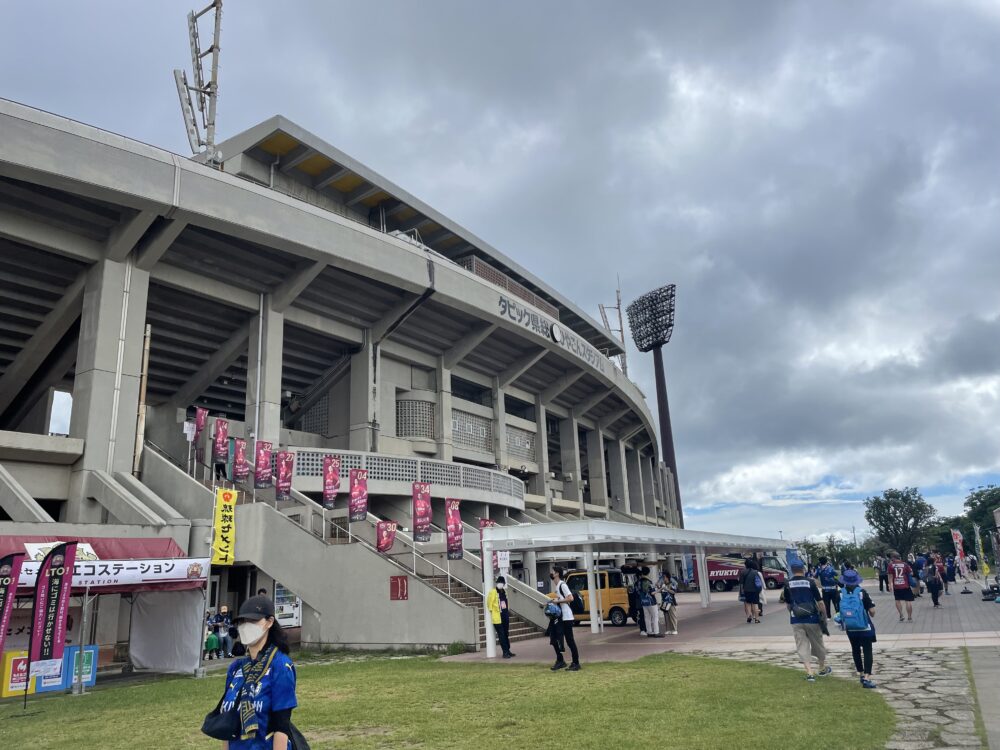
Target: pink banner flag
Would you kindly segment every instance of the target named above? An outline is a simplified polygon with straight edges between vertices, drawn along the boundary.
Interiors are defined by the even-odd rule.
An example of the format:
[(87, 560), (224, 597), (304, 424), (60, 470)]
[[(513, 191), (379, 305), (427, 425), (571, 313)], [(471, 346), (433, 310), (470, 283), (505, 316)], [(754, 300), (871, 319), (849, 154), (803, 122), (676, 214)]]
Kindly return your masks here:
[(196, 460), (199, 462), (203, 461), (204, 455), (204, 450), (200, 444), (200, 437), (207, 424), (208, 410), (201, 407), (196, 407), (195, 412), (195, 430), (193, 442), (194, 442), (196, 454)]
[(412, 486), (412, 504), (413, 538), (415, 542), (429, 542), (431, 538), (431, 503), (430, 484), (422, 482), (414, 482)]
[(277, 453), (276, 467), (277, 475), (275, 483), (276, 491), (276, 500), (289, 500), (291, 496), (292, 478), (295, 454), (287, 451), (281, 451)]
[(67, 615), (78, 542), (66, 542), (53, 547), (41, 564), (36, 580), (29, 653), (30, 675), (58, 676), (61, 672), (66, 635)]
[(380, 521), (376, 523), (377, 529), (377, 551), (381, 553), (386, 553), (390, 551), (394, 543), (398, 526), (398, 522)]
[(242, 438), (234, 438), (233, 443), (233, 480), (236, 482), (245, 482), (249, 476), (250, 466), (247, 455), (247, 441)]
[(228, 443), (228, 420), (220, 418), (215, 419), (215, 430), (213, 444), (213, 462), (223, 462), (227, 461), (229, 452)]
[(323, 488), (322, 503), (324, 508), (331, 509), (335, 507), (336, 498), (339, 492), (341, 461), (339, 457), (332, 455), (325, 455), (323, 459)]
[(255, 459), (254, 470), (255, 474), (254, 485), (256, 489), (265, 489), (270, 487), (272, 482), (271, 454), (272, 446), (271, 442), (261, 441), (255, 442)]
[(460, 513), (460, 500), (454, 499), (445, 499), (445, 505), (447, 548), (447, 558), (455, 560), (463, 558), (463, 525)]
[(366, 521), (368, 510), (368, 470), (356, 469), (350, 469), (349, 476), (350, 493), (349, 506), (349, 522)]
[(10, 622), (11, 614), (15, 600), (19, 577), (22, 563), (25, 557), (25, 553), (13, 553), (0, 559), (0, 654), (2, 654), (5, 639)]

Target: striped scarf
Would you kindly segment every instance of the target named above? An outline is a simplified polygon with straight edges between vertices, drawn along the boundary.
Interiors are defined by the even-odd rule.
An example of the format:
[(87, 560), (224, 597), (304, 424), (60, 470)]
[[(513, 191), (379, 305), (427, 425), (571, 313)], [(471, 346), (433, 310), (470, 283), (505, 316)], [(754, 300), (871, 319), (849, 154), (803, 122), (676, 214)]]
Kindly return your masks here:
[(253, 704), (257, 691), (251, 689), (257, 685), (270, 666), (273, 659), (277, 652), (277, 648), (273, 644), (267, 646), (258, 656), (256, 660), (249, 659), (243, 666), (244, 683), (240, 692), (238, 708), (240, 715), (242, 730), (241, 739), (245, 740), (255, 738), (259, 728), (255, 709)]

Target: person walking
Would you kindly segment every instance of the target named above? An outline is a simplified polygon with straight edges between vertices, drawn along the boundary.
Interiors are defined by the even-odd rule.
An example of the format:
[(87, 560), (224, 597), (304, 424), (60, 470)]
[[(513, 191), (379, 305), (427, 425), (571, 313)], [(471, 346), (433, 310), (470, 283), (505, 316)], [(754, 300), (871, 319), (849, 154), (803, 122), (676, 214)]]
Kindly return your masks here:
[(745, 567), (740, 575), (739, 582), (740, 590), (743, 596), (744, 608), (748, 623), (759, 623), (759, 591), (756, 564), (752, 558), (745, 558)]
[(488, 593), (486, 603), (502, 652), (502, 658), (508, 659), (516, 656), (510, 651), (509, 630), (509, 611), (506, 593), (506, 581), (504, 576), (500, 575), (496, 580), (495, 587)]
[[(956, 567), (954, 555), (949, 554), (945, 559), (945, 569), (946, 581), (951, 584), (956, 583)], [(951, 594), (946, 589), (946, 594), (949, 595)]]
[(875, 568), (878, 576), (880, 593), (884, 592), (887, 593), (891, 592), (888, 576), (888, 559), (884, 556), (880, 556), (876, 559)]
[(670, 573), (666, 568), (658, 582), (657, 589), (661, 595), (660, 609), (664, 615), (664, 635), (678, 635), (677, 599), (676, 595), (678, 588), (676, 579), (672, 578)]
[(912, 583), (914, 578), (912, 569), (908, 563), (902, 561), (898, 552), (892, 552), (889, 570), (893, 588), (894, 599), (900, 622), (904, 621), (903, 611), (905, 606), (908, 621), (912, 621), (912, 610), (914, 598)]
[(939, 598), (944, 587), (944, 582), (935, 563), (930, 563), (925, 568), (925, 583), (931, 596), (934, 608), (940, 608)]
[[(826, 663), (827, 652), (823, 643), (823, 633), (820, 623), (822, 615), (822, 596), (814, 581), (806, 578), (804, 566), (800, 561), (794, 561), (791, 567), (792, 576), (786, 583), (780, 597), (788, 609), (797, 652), (805, 668), (808, 682), (815, 682), (817, 676), (827, 676), (833, 671)], [(811, 664), (814, 658), (816, 662), (816, 668)]]
[(228, 668), (225, 692), (219, 707), (220, 712), (238, 711), (242, 738), (223, 742), (224, 750), (288, 750), (292, 747), (290, 739), (297, 733), (291, 722), (292, 711), (297, 707), (295, 667), (290, 657), (287, 638), (275, 616), (274, 604), (268, 597), (254, 596), (246, 600), (240, 608), (235, 621), (241, 641), (247, 646), (248, 657), (234, 661)]
[(967, 556), (968, 561), (968, 565), (973, 579), (978, 579), (978, 559), (975, 554), (971, 554)]
[(839, 604), (840, 600), (839, 587), (837, 582), (838, 576), (835, 568), (825, 556), (819, 558), (820, 567), (817, 572), (817, 576), (822, 590), (822, 597), (826, 613), (827, 619), (830, 619), (833, 615), (834, 611), (839, 611)]
[[(565, 668), (569, 671), (580, 671), (579, 655), (573, 631), (575, 619), (569, 603), (573, 601), (574, 595), (564, 580), (565, 570), (562, 566), (554, 566), (549, 578), (553, 581), (555, 592), (554, 602), (561, 607), (561, 617), (551, 620), (550, 625), (552, 632), (550, 640), (556, 652), (556, 661), (550, 670), (555, 671)], [(568, 668), (563, 657), (564, 651), (564, 644), (570, 648), (572, 660)]]
[(845, 588), (841, 598), (840, 609), (837, 616), (846, 631), (852, 650), (852, 655), (861, 686), (867, 689), (875, 688), (876, 684), (871, 679), (873, 667), (873, 645), (876, 640), (875, 626), (872, 617), (876, 608), (868, 593), (861, 588), (862, 580), (859, 574), (853, 570), (848, 570), (843, 574), (841, 582)]

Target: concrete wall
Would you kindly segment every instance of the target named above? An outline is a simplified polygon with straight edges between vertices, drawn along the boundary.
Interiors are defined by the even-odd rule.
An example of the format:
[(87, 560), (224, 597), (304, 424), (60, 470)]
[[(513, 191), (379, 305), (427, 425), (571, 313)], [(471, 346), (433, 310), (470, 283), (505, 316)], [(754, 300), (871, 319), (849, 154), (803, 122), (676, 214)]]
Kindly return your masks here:
[[(302, 640), (304, 644), (372, 648), (396, 648), (402, 646), (445, 646), (453, 642), (476, 643), (475, 610), (459, 604), (362, 545), (328, 545), (305, 532), (296, 524), (270, 507), (257, 504), (238, 506), (236, 559), (252, 563), (273, 578), (282, 581), (320, 615), (312, 618), (303, 617)], [(389, 576), (406, 574), (409, 579), (409, 600), (389, 601)], [(356, 605), (364, 601), (363, 609)]]
[(0, 462), (21, 486), (35, 499), (67, 500), (69, 496), (70, 472), (70, 466), (12, 461), (5, 460)]

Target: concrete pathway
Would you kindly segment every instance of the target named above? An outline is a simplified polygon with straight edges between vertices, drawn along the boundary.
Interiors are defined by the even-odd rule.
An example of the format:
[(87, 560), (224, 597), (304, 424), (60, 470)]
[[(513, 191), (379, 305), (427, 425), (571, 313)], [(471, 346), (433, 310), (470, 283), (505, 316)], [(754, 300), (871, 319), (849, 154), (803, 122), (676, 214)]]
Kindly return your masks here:
[[(877, 633), (874, 676), (880, 691), (899, 716), (897, 732), (887, 746), (888, 750), (929, 750), (933, 748), (984, 748), (976, 726), (977, 711), (985, 724), (990, 750), (1000, 750), (1000, 713), (994, 709), (1000, 690), (1000, 605), (981, 601), (978, 584), (968, 586), (974, 594), (961, 595), (962, 584), (952, 588), (953, 595), (941, 598), (942, 607), (934, 609), (928, 594), (914, 601), (913, 622), (899, 622), (891, 593), (881, 593), (869, 581), (866, 586), (876, 606), (875, 622)], [(622, 628), (606, 627), (602, 633), (591, 633), (588, 624), (574, 629), (583, 664), (601, 661), (628, 661), (666, 651), (769, 663), (800, 670), (785, 606), (777, 602), (778, 592), (769, 592), (761, 624), (747, 624), (735, 593), (713, 594), (710, 608), (701, 609), (697, 594), (680, 594), (680, 635), (654, 639), (641, 637), (634, 625)], [(855, 680), (849, 642), (843, 633), (835, 629), (826, 640), (832, 666), (839, 677)], [(545, 637), (514, 644), (515, 660), (497, 660), (497, 664), (553, 662), (554, 654)], [(445, 658), (450, 661), (485, 661), (484, 652)], [(969, 654), (979, 702), (977, 706), (966, 665), (966, 648)]]

